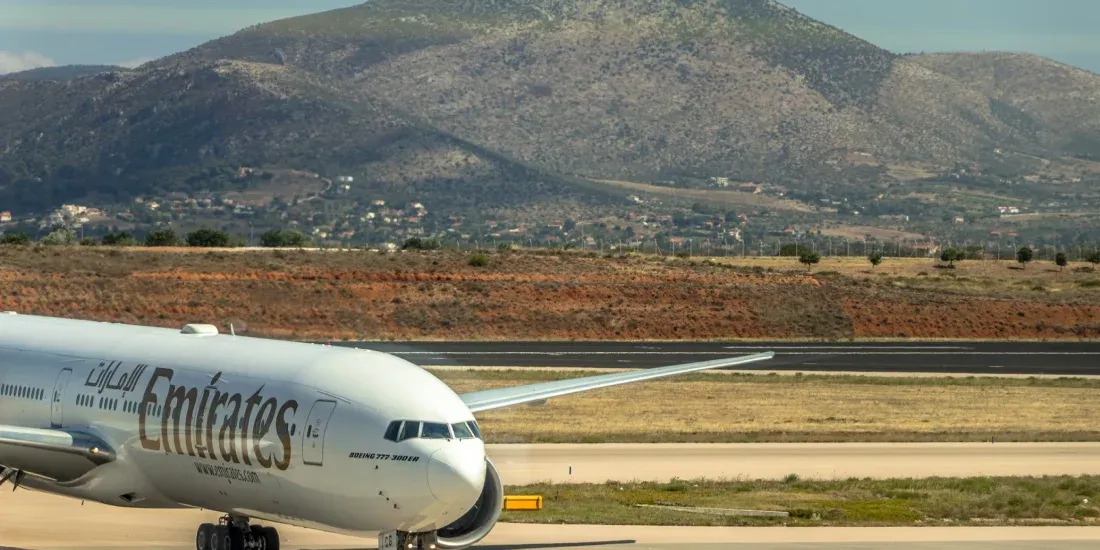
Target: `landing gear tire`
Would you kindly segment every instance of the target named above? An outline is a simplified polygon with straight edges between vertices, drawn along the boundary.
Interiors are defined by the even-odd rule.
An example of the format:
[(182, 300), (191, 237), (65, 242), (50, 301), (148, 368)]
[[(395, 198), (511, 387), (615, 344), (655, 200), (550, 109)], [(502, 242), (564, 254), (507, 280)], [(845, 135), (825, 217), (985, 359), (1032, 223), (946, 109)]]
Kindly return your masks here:
[(279, 550), (280, 546), (280, 541), (279, 534), (276, 528), (272, 527), (263, 527), (262, 539), (265, 545), (265, 550)]
[(228, 527), (229, 535), (229, 546), (224, 550), (245, 550), (247, 528), (243, 530), (231, 525)]
[(221, 518), (219, 525), (209, 524), (203, 524), (199, 526), (196, 536), (196, 550), (279, 550), (280, 542), (278, 531), (274, 528), (256, 525), (249, 525), (248, 518), (234, 517)]
[(229, 527), (221, 525), (214, 527), (210, 541), (209, 550), (233, 550)]
[(199, 526), (196, 537), (196, 550), (211, 550), (211, 541), (214, 532), (215, 526), (209, 523), (206, 523)]
[(279, 536), (278, 532), (275, 528), (253, 525), (248, 528), (249, 535), (244, 542), (247, 549), (264, 550), (279, 550)]

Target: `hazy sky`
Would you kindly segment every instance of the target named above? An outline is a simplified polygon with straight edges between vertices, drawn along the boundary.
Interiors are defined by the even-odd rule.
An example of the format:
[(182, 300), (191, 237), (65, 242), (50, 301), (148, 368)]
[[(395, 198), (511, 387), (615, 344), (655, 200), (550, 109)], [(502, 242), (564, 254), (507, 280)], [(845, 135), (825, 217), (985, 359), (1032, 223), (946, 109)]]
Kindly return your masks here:
[[(136, 64), (185, 49), (256, 23), (360, 3), (346, 0), (0, 0), (0, 74), (52, 64)], [(1031, 52), (1100, 72), (1100, 0), (787, 0), (783, 3), (895, 52), (1009, 50)]]

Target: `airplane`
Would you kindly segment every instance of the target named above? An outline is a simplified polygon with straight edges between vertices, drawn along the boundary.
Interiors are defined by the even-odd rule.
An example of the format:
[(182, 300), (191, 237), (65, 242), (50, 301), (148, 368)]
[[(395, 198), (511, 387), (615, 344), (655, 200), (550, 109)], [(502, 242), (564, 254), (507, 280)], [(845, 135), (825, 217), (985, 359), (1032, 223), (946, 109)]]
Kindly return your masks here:
[(125, 508), (197, 508), (225, 514), (216, 523), (204, 523), (196, 529), (195, 550), (278, 550), (281, 541), (276, 528), (251, 523), (256, 520), (366, 538), (376, 537), (380, 550), (458, 550), (478, 544), (494, 527), (503, 509), (503, 484), (497, 469), (488, 457), (475, 413), (618, 385), (771, 359), (773, 352), (459, 394), (429, 372), (399, 357), (371, 350), (223, 334), (212, 324), (191, 324), (175, 329), (0, 312), (0, 483)]

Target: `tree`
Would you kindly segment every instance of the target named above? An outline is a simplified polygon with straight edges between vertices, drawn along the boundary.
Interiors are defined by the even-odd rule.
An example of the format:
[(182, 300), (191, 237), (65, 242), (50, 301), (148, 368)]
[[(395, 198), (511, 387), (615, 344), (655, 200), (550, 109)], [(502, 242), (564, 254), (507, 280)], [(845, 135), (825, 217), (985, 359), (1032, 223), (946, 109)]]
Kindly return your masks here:
[(218, 230), (209, 229), (203, 228), (190, 233), (186, 237), (187, 245), (192, 247), (219, 248), (230, 247), (231, 237), (228, 233)]
[(0, 237), (0, 245), (24, 246), (29, 245), (31, 241), (29, 236), (24, 233), (12, 232), (4, 233), (2, 237)]
[(953, 248), (945, 249), (941, 254), (940, 259), (942, 261), (948, 262), (948, 267), (953, 269), (955, 267), (954, 263), (964, 260), (966, 256), (965, 252), (961, 250)]
[(72, 245), (77, 243), (76, 235), (74, 230), (70, 228), (59, 228), (48, 235), (41, 241), (45, 245)]
[(260, 242), (262, 247), (274, 248), (297, 247), (305, 247), (309, 242), (308, 237), (297, 230), (273, 230), (265, 231), (261, 236)]
[(799, 262), (807, 266), (808, 271), (810, 270), (812, 265), (817, 264), (820, 260), (820, 255), (815, 252), (807, 252), (799, 255)]
[(1068, 263), (1067, 258), (1065, 253), (1060, 252), (1056, 254), (1055, 262), (1064, 272), (1064, 269)]
[(1016, 257), (1018, 262), (1026, 268), (1026, 264), (1033, 260), (1033, 252), (1031, 248), (1025, 246), (1020, 248), (1017, 252)]
[(175, 246), (179, 244), (176, 235), (173, 230), (169, 229), (151, 232), (147, 235), (145, 245), (151, 247), (162, 247)]
[(406, 240), (403, 244), (402, 249), (407, 250), (434, 250), (441, 247), (440, 243), (434, 239), (422, 239), (418, 237), (413, 237)]
[(883, 257), (881, 253), (876, 253), (869, 254), (868, 259), (872, 266), (872, 270), (882, 262)]
[(105, 235), (102, 239), (102, 244), (108, 246), (132, 246), (137, 244), (137, 242), (129, 232), (119, 232), (115, 233), (113, 232)]

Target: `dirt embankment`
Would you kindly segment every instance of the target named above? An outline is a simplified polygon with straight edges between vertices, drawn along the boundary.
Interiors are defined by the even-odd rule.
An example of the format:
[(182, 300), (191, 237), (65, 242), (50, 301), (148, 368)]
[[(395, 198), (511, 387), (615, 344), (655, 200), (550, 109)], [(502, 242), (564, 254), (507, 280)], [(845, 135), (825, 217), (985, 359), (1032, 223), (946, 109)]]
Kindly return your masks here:
[(644, 339), (857, 338), (1100, 338), (1100, 291), (1091, 286), (1093, 274), (1052, 274), (1036, 269), (1018, 282), (1019, 274), (965, 276), (966, 265), (948, 276), (936, 273), (929, 259), (909, 269), (898, 259), (894, 269), (866, 273), (866, 267), (827, 259), (809, 275), (792, 260), (689, 260), (640, 257), (602, 258), (580, 254), (492, 253), (487, 267), (471, 267), (466, 254), (450, 252), (383, 254), (360, 252), (211, 252), (165, 253), (145, 250), (0, 248), (0, 310), (176, 327), (187, 322), (208, 322), (256, 335), (318, 339)]

